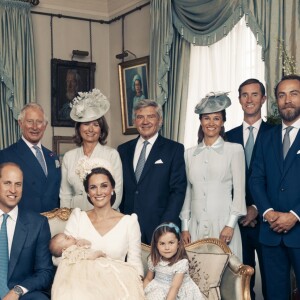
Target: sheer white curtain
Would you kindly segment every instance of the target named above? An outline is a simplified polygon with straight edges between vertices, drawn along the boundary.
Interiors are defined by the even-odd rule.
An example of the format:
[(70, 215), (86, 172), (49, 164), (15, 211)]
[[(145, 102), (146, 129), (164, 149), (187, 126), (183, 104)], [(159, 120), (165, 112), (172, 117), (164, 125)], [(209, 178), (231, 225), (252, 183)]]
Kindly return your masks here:
[[(249, 27), (246, 26), (244, 18), (242, 18), (229, 34), (220, 41), (210, 46), (192, 46), (191, 49), (188, 98), (186, 119), (184, 144), (186, 149), (197, 144), (197, 135), (199, 124), (199, 118), (194, 112), (194, 108), (199, 101), (209, 92), (214, 91), (222, 91), (231, 92), (228, 94), (233, 104), (226, 110), (227, 116), (227, 120), (224, 127), (226, 131), (241, 124), (243, 119), (243, 113), (238, 100), (238, 88), (241, 83), (249, 78), (255, 78), (264, 83), (264, 64), (261, 58), (261, 46), (257, 45), (255, 38)], [(263, 117), (267, 115), (266, 110), (266, 105), (264, 105), (262, 113)]]

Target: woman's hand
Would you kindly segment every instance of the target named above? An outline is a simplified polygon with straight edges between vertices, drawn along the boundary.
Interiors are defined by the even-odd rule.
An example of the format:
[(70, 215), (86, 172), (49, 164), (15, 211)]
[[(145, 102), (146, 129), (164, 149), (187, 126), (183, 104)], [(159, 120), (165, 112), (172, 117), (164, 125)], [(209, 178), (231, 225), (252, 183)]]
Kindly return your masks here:
[(231, 241), (233, 236), (234, 230), (234, 228), (227, 226), (225, 226), (222, 230), (220, 234), (219, 239), (226, 243), (227, 244), (229, 244)]
[(191, 241), (191, 236), (189, 232), (190, 231), (182, 231), (181, 233), (181, 237), (184, 243), (185, 244), (189, 244)]

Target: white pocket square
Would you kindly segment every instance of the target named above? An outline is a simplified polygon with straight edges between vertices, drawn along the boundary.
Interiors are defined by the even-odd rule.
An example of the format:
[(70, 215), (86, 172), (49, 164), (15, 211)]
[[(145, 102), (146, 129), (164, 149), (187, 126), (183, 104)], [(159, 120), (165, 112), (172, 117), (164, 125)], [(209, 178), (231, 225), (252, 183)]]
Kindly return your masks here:
[(155, 164), (163, 164), (163, 161), (160, 159), (156, 161)]
[(297, 154), (300, 154), (300, 150), (298, 150)]

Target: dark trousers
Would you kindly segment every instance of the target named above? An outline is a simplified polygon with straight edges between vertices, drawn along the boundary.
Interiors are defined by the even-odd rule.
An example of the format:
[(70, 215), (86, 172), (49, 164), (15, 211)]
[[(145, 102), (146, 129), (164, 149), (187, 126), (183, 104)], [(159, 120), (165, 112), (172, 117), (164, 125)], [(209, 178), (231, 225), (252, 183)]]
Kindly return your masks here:
[(286, 300), (290, 299), (291, 289), (290, 275), (291, 267), (292, 266), (294, 270), (296, 278), (297, 286), (300, 287), (300, 248), (293, 248), (287, 247), (282, 243), (278, 246), (270, 246), (262, 245), (262, 252), (264, 259), (264, 265), (266, 278), (267, 296), (266, 300)]
[[(263, 258), (262, 254), (261, 245), (259, 242), (259, 223), (255, 228), (250, 227), (246, 227), (240, 226), (241, 235), (242, 239), (243, 255), (243, 263), (252, 267), (256, 269), (255, 251), (258, 258), (261, 277), (262, 293), (265, 299), (267, 299), (266, 294), (266, 282), (264, 269), (263, 264)], [(255, 294), (254, 290), (255, 282), (255, 272), (251, 279), (250, 284), (250, 288), (251, 300), (255, 300)]]

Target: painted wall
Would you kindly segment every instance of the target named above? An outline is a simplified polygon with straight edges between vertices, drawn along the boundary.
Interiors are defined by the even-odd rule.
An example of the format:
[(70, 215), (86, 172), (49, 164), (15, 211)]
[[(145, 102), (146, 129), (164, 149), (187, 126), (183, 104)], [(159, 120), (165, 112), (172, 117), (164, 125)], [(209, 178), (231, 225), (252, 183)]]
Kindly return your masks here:
[[(100, 89), (111, 101), (111, 109), (106, 115), (110, 130), (108, 141), (108, 145), (115, 148), (120, 144), (135, 137), (135, 135), (122, 135), (121, 108), (118, 73), (118, 64), (123, 61), (116, 59), (115, 55), (122, 52), (122, 22), (119, 20), (109, 25), (97, 23), (92, 23), (92, 44), (93, 60), (96, 64), (95, 81), (95, 87)], [(51, 36), (50, 17), (36, 14), (32, 14), (34, 33), (36, 63), (37, 85), (37, 97), (36, 101), (43, 106), (48, 117), (49, 123), (43, 139), (43, 144), (52, 150), (52, 136), (72, 136), (74, 132), (74, 128), (62, 127), (51, 127)], [(72, 49), (90, 51), (89, 23), (85, 21), (54, 17), (52, 26), (53, 30), (53, 58), (65, 60), (71, 60), (72, 53)], [(138, 57), (149, 55), (150, 6), (147, 6), (125, 17), (124, 25), (125, 48), (134, 53)], [(79, 61), (90, 62), (90, 57), (85, 58), (73, 58)], [(135, 59), (130, 54), (125, 60)]]

